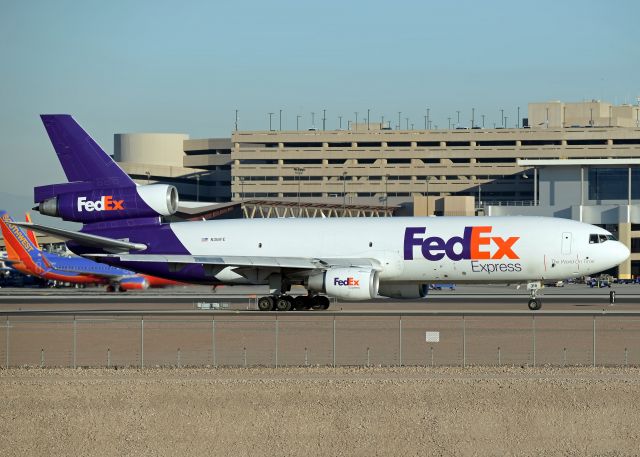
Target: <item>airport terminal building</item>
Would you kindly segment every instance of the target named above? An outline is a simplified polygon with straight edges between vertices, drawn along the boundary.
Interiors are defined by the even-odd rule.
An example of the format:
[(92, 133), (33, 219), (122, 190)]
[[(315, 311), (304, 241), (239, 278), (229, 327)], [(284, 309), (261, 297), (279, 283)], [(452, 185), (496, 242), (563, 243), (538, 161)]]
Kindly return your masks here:
[(620, 268), (621, 277), (640, 274), (640, 107), (591, 101), (576, 103), (549, 102), (530, 104), (521, 128), (480, 128), (476, 125), (446, 130), (392, 130), (379, 123), (350, 124), (350, 130), (234, 131), (229, 138), (190, 139), (186, 134), (133, 133), (115, 135), (114, 158), (139, 183), (161, 182), (177, 185), (182, 200), (235, 203), (244, 208), (245, 217), (279, 217), (290, 215), (325, 217), (364, 215), (412, 215), (535, 214), (570, 218), (606, 226), (632, 249), (632, 259)]

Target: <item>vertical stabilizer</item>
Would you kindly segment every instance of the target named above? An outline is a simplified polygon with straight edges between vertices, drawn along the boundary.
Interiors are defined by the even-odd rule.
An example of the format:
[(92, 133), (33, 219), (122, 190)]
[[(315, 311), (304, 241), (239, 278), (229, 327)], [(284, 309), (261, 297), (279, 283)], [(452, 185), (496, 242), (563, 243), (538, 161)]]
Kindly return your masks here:
[(69, 182), (91, 182), (97, 187), (119, 187), (136, 186), (133, 181), (70, 115), (62, 114), (40, 115), (43, 123)]

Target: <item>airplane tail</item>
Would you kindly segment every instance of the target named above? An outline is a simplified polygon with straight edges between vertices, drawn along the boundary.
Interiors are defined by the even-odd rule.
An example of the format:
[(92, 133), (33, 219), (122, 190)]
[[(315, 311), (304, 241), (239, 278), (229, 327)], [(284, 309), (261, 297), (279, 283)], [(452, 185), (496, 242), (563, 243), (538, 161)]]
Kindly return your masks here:
[(56, 153), (69, 182), (92, 182), (98, 187), (134, 187), (135, 183), (131, 179), (84, 130), (70, 115), (41, 115), (41, 118)]
[(173, 186), (161, 184), (138, 186), (84, 130), (70, 115), (57, 114), (40, 116), (69, 183), (47, 185), (34, 188), (34, 202), (38, 204), (34, 209), (45, 215), (59, 217), (65, 220), (90, 224), (99, 222), (149, 218), (173, 215), (178, 209), (178, 190)]
[(32, 268), (43, 268), (40, 264), (43, 258), (42, 253), (32, 242), (21, 228), (12, 224), (13, 220), (6, 211), (0, 209), (0, 228), (7, 247), (7, 252), (10, 260), (18, 260)]

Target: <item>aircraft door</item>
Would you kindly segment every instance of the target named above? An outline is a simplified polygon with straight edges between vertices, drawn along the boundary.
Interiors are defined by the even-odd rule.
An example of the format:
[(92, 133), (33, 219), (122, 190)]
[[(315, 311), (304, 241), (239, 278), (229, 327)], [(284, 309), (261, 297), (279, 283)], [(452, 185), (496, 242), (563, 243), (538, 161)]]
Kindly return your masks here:
[(561, 251), (563, 255), (567, 255), (571, 254), (572, 237), (572, 233), (570, 232), (563, 232), (562, 234), (562, 238)]

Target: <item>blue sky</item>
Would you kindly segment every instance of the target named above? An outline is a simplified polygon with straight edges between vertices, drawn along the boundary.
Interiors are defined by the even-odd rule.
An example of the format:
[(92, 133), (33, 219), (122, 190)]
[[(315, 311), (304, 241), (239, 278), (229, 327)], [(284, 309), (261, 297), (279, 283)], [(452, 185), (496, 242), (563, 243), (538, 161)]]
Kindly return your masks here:
[[(316, 125), (323, 109), (327, 110), (327, 128), (336, 128), (340, 114), (345, 124), (358, 111), (361, 120), (371, 108), (371, 120), (397, 119), (398, 110), (418, 129), (429, 106), (433, 123), (441, 127), (460, 110), (462, 123), (468, 124), (472, 106), (478, 117), (485, 113), (487, 127), (499, 121), (501, 107), (514, 125), (518, 105), (525, 117), (527, 102), (555, 99), (569, 101), (597, 98), (619, 103), (635, 102), (640, 93), (640, 54), (636, 37), (640, 2), (629, 0), (609, 2), (585, 0), (520, 2), (508, 1), (321, 1), (136, 1), (0, 1), (0, 154), (0, 192), (30, 197), (34, 185), (63, 181), (63, 175), (37, 115), (41, 113), (71, 113), (108, 152), (112, 152), (114, 132), (185, 132), (193, 138), (229, 135), (234, 123), (234, 109), (239, 109), (240, 129), (268, 129), (268, 113), (283, 110), (284, 128), (295, 128), (296, 115), (301, 115), (301, 128), (311, 126), (311, 112), (316, 112)], [(0, 206), (11, 207), (10, 202), (0, 200)]]

